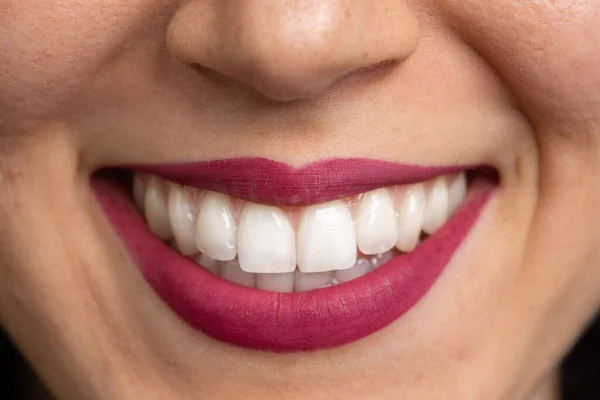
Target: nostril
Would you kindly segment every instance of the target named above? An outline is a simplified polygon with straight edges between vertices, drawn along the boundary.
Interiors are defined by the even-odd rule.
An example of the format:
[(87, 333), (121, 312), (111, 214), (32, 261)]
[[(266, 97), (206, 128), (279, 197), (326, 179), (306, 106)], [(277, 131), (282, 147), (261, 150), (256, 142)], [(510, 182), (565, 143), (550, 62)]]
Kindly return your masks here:
[(396, 65), (405, 61), (414, 53), (420, 38), (419, 22), (414, 12), (404, 1), (392, 2), (329, 1), (325, 2), (282, 2), (278, 0), (248, 0), (244, 2), (189, 2), (174, 16), (168, 31), (168, 45), (171, 53), (186, 63), (202, 65), (198, 70), (211, 79), (235, 87), (236, 81), (265, 99), (282, 102), (288, 102), (316, 97), (345, 80), (383, 77)]
[(374, 63), (365, 67), (358, 68), (342, 75), (337, 79), (332, 80), (328, 79), (323, 79), (320, 86), (318, 85), (310, 87), (306, 84), (301, 87), (293, 87), (289, 85), (283, 88), (280, 81), (278, 85), (268, 85), (269, 80), (262, 79), (262, 85), (258, 86), (256, 82), (254, 84), (242, 81), (233, 76), (229, 76), (203, 65), (191, 62), (190, 67), (200, 74), (205, 79), (223, 89), (229, 90), (234, 89), (252, 93), (263, 98), (278, 102), (290, 102), (310, 98), (322, 90), (321, 86), (329, 86), (330, 89), (337, 86), (372, 82), (385, 77), (401, 62), (396, 59), (389, 59), (380, 62)]
[[(350, 72), (348, 75), (349, 76), (362, 73), (392, 68), (397, 65), (399, 61), (396, 59), (388, 59), (383, 61), (372, 64), (364, 67), (358, 68), (355, 70)], [(368, 58), (368, 52), (363, 55), (364, 58)]]
[(270, 80), (263, 78), (254, 80), (250, 79), (242, 80), (235, 76), (225, 74), (200, 64), (193, 63), (189, 66), (196, 71), (204, 79), (223, 91), (235, 93), (263, 99), (275, 102), (291, 102), (312, 97), (315, 92), (319, 90), (305, 86), (301, 87), (293, 87), (289, 86), (285, 87), (280, 82), (277, 84), (270, 84)]
[(339, 84), (344, 81), (345, 82), (357, 80), (361, 80), (368, 79), (372, 80), (381, 78), (387, 75), (398, 65), (399, 65), (400, 61), (396, 59), (390, 59), (375, 63), (374, 63), (365, 67), (358, 68), (349, 72), (340, 78), (335, 84)]

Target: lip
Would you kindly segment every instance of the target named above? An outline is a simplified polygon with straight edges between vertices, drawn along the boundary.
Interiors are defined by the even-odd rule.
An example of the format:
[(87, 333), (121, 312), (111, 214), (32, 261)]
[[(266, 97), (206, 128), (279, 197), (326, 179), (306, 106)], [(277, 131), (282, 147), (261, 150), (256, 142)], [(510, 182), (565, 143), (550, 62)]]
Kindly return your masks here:
[[(474, 185), (462, 207), (442, 228), (419, 245), (413, 252), (401, 255), (362, 277), (339, 285), (307, 292), (277, 293), (244, 287), (222, 279), (171, 249), (151, 233), (123, 186), (104, 176), (95, 175), (92, 179), (92, 186), (100, 207), (122, 241), (147, 282), (169, 307), (189, 325), (220, 341), (247, 348), (277, 352), (308, 351), (336, 347), (356, 341), (376, 332), (392, 323), (411, 309), (431, 288), (474, 225), (496, 189), (493, 184)], [(245, 191), (251, 186), (241, 181), (243, 174), (224, 172), (208, 184), (200, 183), (199, 178), (220, 163), (205, 163), (149, 168), (145, 170), (181, 182), (195, 182), (197, 186), (225, 185), (229, 189)], [(416, 181), (437, 171), (438, 175), (454, 168), (431, 168), (399, 167), (404, 174), (396, 178), (385, 177), (386, 181)], [(340, 186), (331, 191), (317, 190), (313, 192), (307, 191), (302, 199), (327, 198), (340, 191)], [(311, 175), (312, 166), (292, 177), (277, 179), (278, 185)], [(274, 191), (265, 185), (252, 193), (261, 198), (274, 197)], [(267, 170), (286, 170), (279, 163), (270, 162), (263, 164)], [(199, 172), (186, 178), (183, 172), (196, 166)], [(247, 160), (238, 160), (223, 165), (246, 165)], [(239, 181), (229, 185), (223, 176), (231, 176)], [(370, 182), (353, 185), (353, 189), (376, 182), (374, 177)], [(417, 171), (416, 175), (408, 175), (408, 170)], [(326, 165), (346, 165), (337, 162)]]
[(279, 205), (304, 205), (325, 202), (387, 186), (406, 184), (423, 181), (445, 174), (462, 171), (465, 167), (454, 166), (428, 167), (395, 163), (386, 161), (357, 158), (346, 159), (342, 158), (322, 160), (299, 168), (295, 168), (287, 164), (263, 158), (234, 158), (203, 162), (171, 164), (163, 165), (139, 165), (126, 167), (137, 171), (145, 172), (182, 185), (220, 192), (249, 201)]

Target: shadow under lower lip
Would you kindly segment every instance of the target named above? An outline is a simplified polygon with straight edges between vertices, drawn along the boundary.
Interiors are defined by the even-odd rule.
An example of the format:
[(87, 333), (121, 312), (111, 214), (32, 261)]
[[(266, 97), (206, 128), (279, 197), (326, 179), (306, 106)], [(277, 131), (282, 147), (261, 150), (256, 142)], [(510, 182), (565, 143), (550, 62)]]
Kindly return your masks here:
[(388, 325), (408, 311), (426, 294), (472, 227), (496, 188), (492, 184), (471, 193), (465, 204), (448, 223), (411, 253), (402, 255), (362, 277), (343, 284), (309, 292), (278, 293), (243, 287), (223, 280), (172, 250), (151, 233), (125, 193), (119, 186), (99, 177), (93, 180), (93, 187), (100, 206), (129, 251), (148, 283), (170, 308), (191, 326), (221, 341), (242, 347), (280, 352), (306, 351), (335, 347), (355, 341), (373, 333)]

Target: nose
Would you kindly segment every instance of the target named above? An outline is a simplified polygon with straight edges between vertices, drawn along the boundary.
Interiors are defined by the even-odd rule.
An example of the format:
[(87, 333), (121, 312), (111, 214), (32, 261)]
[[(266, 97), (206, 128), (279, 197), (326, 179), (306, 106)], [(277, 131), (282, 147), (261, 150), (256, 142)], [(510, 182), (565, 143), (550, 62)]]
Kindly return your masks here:
[(277, 101), (289, 101), (314, 97), (348, 76), (384, 65), (395, 65), (410, 56), (414, 51), (419, 40), (419, 26), (415, 15), (404, 0), (193, 0), (186, 2), (175, 14), (167, 31), (167, 41), (170, 51), (185, 62), (211, 70), (251, 87), (265, 97)]

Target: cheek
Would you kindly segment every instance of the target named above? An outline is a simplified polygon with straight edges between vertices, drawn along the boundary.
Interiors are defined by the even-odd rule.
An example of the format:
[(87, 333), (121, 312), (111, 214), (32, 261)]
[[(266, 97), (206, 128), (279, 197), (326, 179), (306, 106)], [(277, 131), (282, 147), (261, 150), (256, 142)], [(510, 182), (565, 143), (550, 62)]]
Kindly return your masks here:
[(597, 128), (600, 117), (600, 11), (600, 3), (596, 0), (500, 0), (492, 2), (481, 2), (474, 0), (446, 0), (444, 4), (445, 9), (456, 28), (488, 61), (498, 72), (520, 99), (535, 123), (540, 124), (578, 125), (585, 124), (589, 127), (591, 121)]
[(155, 12), (155, 3), (168, 3), (155, 0), (137, 0), (131, 1), (107, 0), (99, 2), (76, 0), (47, 1), (43, 0), (0, 0), (0, 52), (4, 60), (0, 64), (0, 135), (22, 132), (55, 115), (91, 78), (97, 70), (101, 69), (144, 24), (149, 15)]

